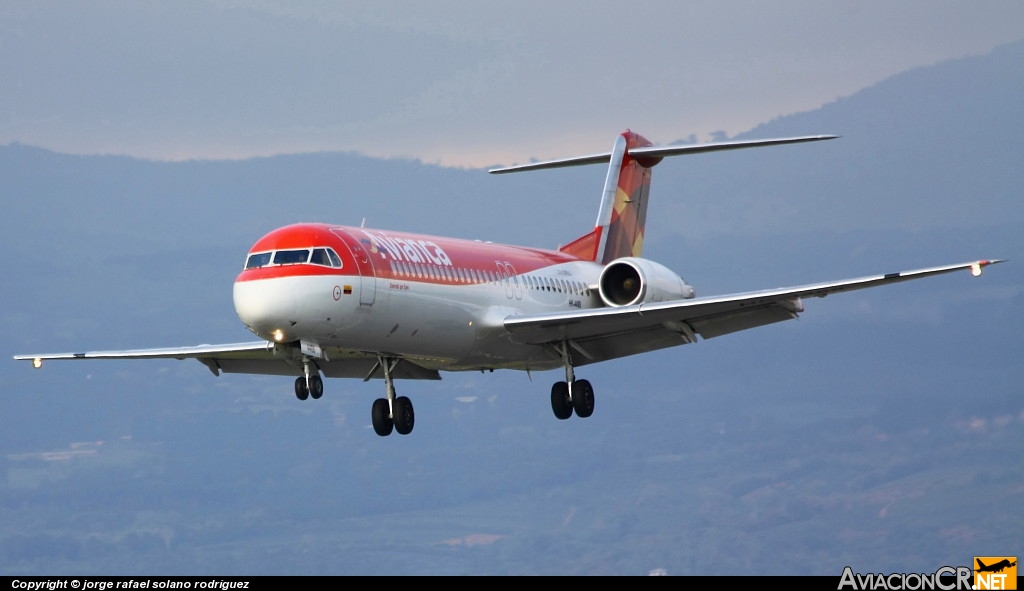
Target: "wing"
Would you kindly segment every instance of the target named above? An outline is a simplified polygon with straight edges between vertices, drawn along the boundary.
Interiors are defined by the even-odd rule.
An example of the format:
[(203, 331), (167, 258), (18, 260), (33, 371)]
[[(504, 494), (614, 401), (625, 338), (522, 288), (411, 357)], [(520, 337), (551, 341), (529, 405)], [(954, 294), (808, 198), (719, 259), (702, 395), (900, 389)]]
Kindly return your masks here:
[[(45, 359), (195, 359), (204, 364), (216, 376), (221, 372), (297, 376), (303, 375), (302, 356), (297, 346), (289, 344), (277, 344), (265, 341), (184, 347), (46, 354), (18, 355), (13, 358), (17, 360), (31, 360), (37, 368)], [(320, 369), (325, 377), (338, 377), (370, 379), (383, 377), (375, 354), (330, 347), (323, 350), (323, 358), (313, 360), (314, 365)], [(403, 359), (392, 371), (392, 376), (399, 379), (440, 379), (439, 372), (419, 366), (412, 360)]]
[(695, 342), (698, 335), (705, 339), (794, 318), (803, 310), (802, 298), (818, 297), (968, 269), (976, 276), (980, 275), (983, 267), (1003, 261), (997, 260), (981, 260), (972, 262), (852, 279), (712, 297), (535, 315), (511, 316), (505, 319), (504, 325), (515, 341), (539, 345), (567, 343), (583, 357), (574, 356), (573, 365), (582, 365), (672, 346)]

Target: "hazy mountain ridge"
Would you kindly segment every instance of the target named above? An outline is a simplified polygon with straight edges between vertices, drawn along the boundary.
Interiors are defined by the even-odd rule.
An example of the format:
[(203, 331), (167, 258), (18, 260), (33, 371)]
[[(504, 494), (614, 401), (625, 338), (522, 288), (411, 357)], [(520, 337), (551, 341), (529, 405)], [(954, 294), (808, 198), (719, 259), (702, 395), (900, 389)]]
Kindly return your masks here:
[[(1018, 260), (1024, 241), (1019, 109), (1022, 43), (985, 55), (914, 70), (817, 110), (771, 121), (742, 137), (838, 132), (839, 141), (669, 160), (655, 169), (645, 254), (681, 272), (703, 295), (880, 272), (987, 256), (1010, 258), (977, 280), (958, 276), (809, 301), (802, 320), (585, 369), (597, 390), (597, 412), (590, 420), (555, 421), (546, 400), (552, 374), (455, 374), (438, 383), (399, 383), (417, 403), (417, 432), (406, 438), (378, 439), (369, 428), (369, 402), (383, 390), (378, 382), (329, 380), (323, 401), (299, 403), (282, 377), (212, 376), (197, 362), (50, 363), (40, 371), (9, 360), (0, 368), (7, 388), (1, 422), (0, 573), (157, 574), (642, 574), (660, 567), (672, 574), (748, 573), (838, 575), (847, 564), (859, 572), (926, 572), (979, 555), (1013, 553), (1021, 530), (1022, 468), (1017, 461), (1024, 421), (1020, 398), (1024, 279)], [(293, 221), (321, 221), (411, 230), (542, 246), (575, 238), (592, 225), (604, 171), (597, 167), (503, 176), (346, 154), (284, 156), (235, 162), (149, 162), (110, 156), (69, 156), (16, 144), (0, 148), (1, 244), (6, 254), (3, 294), (7, 353), (248, 341), (230, 306), (230, 286), (248, 247), (263, 232)], [(638, 130), (654, 141), (662, 130)]]

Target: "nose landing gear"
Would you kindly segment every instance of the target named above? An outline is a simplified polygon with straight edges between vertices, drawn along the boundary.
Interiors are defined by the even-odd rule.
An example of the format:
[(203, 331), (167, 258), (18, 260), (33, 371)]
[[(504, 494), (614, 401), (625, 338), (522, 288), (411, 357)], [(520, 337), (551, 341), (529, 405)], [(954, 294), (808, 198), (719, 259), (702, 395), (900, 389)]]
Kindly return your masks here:
[(313, 375), (306, 377), (300, 377), (295, 380), (295, 395), (300, 400), (306, 400), (309, 398), (316, 400), (322, 397), (324, 390), (322, 378), (318, 375)]
[(307, 356), (303, 361), (304, 375), (299, 377), (295, 380), (294, 389), (295, 394), (298, 399), (303, 401), (310, 397), (316, 400), (322, 397), (324, 390), (323, 381), (319, 374), (318, 369), (312, 367), (310, 360)]

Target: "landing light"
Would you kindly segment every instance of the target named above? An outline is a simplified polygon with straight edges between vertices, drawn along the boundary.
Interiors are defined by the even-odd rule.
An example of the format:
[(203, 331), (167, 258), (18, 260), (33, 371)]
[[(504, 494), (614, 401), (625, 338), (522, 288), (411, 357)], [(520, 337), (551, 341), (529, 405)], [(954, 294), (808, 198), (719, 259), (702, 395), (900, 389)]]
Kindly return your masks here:
[(40, 368), (42, 364), (42, 359), (40, 358), (33, 358), (32, 363), (33, 367), (36, 368)]
[(280, 342), (284, 339), (284, 334), (282, 330), (279, 329), (274, 331), (273, 336), (273, 337), (276, 342)]
[(971, 265), (971, 272), (972, 276), (977, 277), (982, 275), (982, 263), (975, 263)]

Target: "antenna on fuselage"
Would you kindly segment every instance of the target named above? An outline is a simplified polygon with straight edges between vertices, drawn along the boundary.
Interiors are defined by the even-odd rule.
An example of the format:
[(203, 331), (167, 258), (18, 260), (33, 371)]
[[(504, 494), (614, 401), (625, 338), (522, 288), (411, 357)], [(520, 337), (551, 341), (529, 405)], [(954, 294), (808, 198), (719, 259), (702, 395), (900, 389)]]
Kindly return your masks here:
[(365, 225), (366, 219), (367, 218), (363, 217), (360, 226), (360, 228), (365, 228)]

